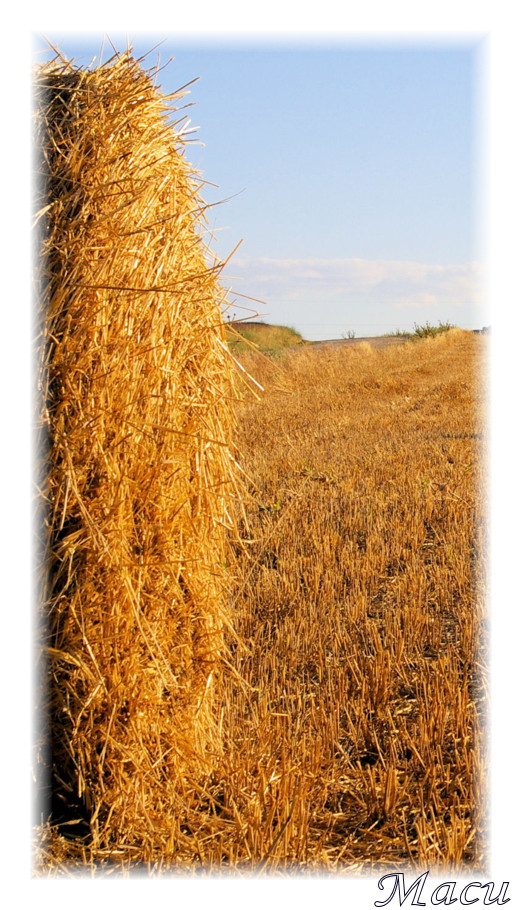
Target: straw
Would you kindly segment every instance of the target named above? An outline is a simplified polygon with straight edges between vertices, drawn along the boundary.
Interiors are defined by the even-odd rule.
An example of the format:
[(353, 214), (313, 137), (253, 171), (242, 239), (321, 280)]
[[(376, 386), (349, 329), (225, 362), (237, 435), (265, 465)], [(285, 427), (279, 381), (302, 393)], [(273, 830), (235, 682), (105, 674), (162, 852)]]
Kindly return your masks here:
[(40, 500), (44, 554), (40, 625), (44, 629), (42, 646), (40, 779), (51, 788), (52, 824), (81, 821), (93, 848), (139, 845), (142, 857), (173, 835), (180, 799), (188, 799), (190, 779), (207, 770), (221, 750), (212, 708), (222, 663), (224, 625), (230, 625), (226, 567), (240, 489), (233, 446), (234, 428), (235, 368), (226, 348), (222, 312), (227, 297), (219, 284), (220, 263), (212, 262), (204, 240), (205, 206), (199, 192), (201, 180), (185, 160), (182, 127), (171, 119), (183, 92), (164, 97), (129, 51), (94, 70), (82, 70), (60, 57), (38, 68), (35, 77), (38, 202), (37, 349)]

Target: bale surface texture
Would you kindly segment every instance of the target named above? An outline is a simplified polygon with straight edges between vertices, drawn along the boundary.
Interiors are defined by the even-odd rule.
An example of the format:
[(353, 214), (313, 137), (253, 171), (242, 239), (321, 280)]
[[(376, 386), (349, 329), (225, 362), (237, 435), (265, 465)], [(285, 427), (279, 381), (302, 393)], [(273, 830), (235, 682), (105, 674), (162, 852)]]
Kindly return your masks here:
[(37, 354), (42, 512), (45, 528), (45, 589), (41, 599), (45, 640), (42, 676), (46, 691), (51, 738), (52, 790), (66, 803), (84, 808), (93, 845), (138, 845), (143, 857), (174, 836), (179, 803), (200, 768), (208, 768), (221, 748), (212, 706), (228, 615), (225, 567), (239, 489), (232, 445), (235, 378), (224, 340), (222, 306), (226, 298), (203, 238), (205, 206), (200, 196), (201, 181), (186, 162), (179, 126), (172, 122), (173, 105), (182, 94), (166, 97), (155, 88), (153, 77), (127, 53), (94, 70), (81, 70), (64, 61), (39, 66), (35, 79), (35, 116), (38, 156), (39, 262)]

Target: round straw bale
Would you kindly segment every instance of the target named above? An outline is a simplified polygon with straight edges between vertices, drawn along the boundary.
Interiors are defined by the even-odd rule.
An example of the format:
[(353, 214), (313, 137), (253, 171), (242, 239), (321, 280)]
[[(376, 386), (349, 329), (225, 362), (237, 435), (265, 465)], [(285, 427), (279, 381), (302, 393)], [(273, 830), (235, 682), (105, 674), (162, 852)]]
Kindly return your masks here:
[(38, 385), (42, 514), (45, 522), (45, 590), (41, 600), (45, 645), (50, 742), (50, 771), (55, 821), (67, 818), (66, 802), (85, 815), (93, 844), (152, 844), (172, 834), (177, 802), (188, 778), (211, 763), (220, 745), (212, 714), (213, 678), (219, 670), (225, 624), (229, 623), (225, 567), (239, 489), (233, 447), (234, 365), (226, 349), (222, 311), (226, 295), (218, 283), (220, 265), (210, 265), (202, 229), (205, 207), (199, 194), (201, 181), (185, 160), (183, 138), (171, 118), (178, 95), (163, 97), (149, 73), (127, 53), (94, 70), (82, 70), (63, 60), (38, 67), (35, 79), (35, 114), (39, 166)]

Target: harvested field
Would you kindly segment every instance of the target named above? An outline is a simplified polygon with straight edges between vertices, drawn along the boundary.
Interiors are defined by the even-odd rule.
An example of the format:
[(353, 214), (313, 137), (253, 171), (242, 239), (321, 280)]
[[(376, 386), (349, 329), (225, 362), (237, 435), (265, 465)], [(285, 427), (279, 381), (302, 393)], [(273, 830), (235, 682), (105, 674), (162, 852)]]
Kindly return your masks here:
[(241, 417), (243, 466), (257, 487), (250, 510), (252, 557), (240, 563), (242, 578), (236, 593), (236, 628), (250, 649), (236, 658), (251, 694), (227, 700), (224, 728), (230, 731), (230, 774), (241, 778), (238, 812), (254, 821), (244, 829), (244, 850), (257, 860), (268, 854), (277, 832), (290, 819), (267, 864), (288, 868), (309, 864), (337, 871), (413, 864), (422, 868), (478, 866), (484, 861), (485, 759), (481, 731), (485, 715), (486, 622), (485, 605), (485, 340), (471, 333), (455, 330), (434, 339), (378, 349), (365, 343), (292, 352), (278, 371), (251, 357), (247, 365), (268, 390), (261, 403), (244, 406)]
[[(213, 707), (223, 747), (206, 777), (190, 782), (192, 802), (182, 805), (166, 851), (162, 839), (148, 846), (146, 870), (242, 874), (291, 872), (366, 874), (383, 869), (480, 870), (486, 862), (487, 762), (487, 602), (485, 402), (487, 338), (456, 330), (432, 339), (380, 348), (364, 343), (332, 347), (308, 346), (272, 361), (255, 354), (242, 355), (242, 363), (266, 390), (237, 406), (241, 463), (251, 488), (243, 534), (251, 543), (236, 550), (231, 593), (230, 673), (224, 677)], [(53, 831), (42, 848), (41, 863), (51, 875), (81, 866), (104, 871), (107, 855)], [(127, 850), (122, 836), (111, 859), (123, 870), (144, 862), (137, 849)]]

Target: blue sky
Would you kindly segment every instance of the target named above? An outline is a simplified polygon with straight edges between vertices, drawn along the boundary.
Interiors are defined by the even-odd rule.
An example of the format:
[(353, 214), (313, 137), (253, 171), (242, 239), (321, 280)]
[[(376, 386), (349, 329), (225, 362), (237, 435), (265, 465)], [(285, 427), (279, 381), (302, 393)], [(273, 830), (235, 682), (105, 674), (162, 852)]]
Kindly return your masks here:
[[(432, 41), (382, 41), (246, 39), (242, 41), (175, 38), (172, 34), (110, 34), (116, 49), (123, 50), (129, 41), (138, 57), (164, 42), (144, 60), (148, 68), (171, 61), (157, 76), (162, 89), (167, 93), (198, 77), (189, 90), (187, 116), (198, 128), (185, 154), (206, 180), (218, 187), (205, 186), (202, 194), (208, 203), (229, 200), (209, 210), (213, 253), (224, 260), (239, 241), (243, 241), (223, 274), (223, 282), (231, 288), (231, 314), (242, 319), (256, 313), (266, 321), (294, 325), (307, 339), (334, 338), (353, 330), (359, 337), (412, 328), (414, 323), (450, 321), (467, 328), (481, 327), (486, 320), (483, 287), (483, 253), (480, 242), (481, 154), (481, 75), (483, 42), (479, 39)], [(45, 35), (65, 55), (81, 66), (100, 56), (103, 33), (52, 33)], [(37, 51), (44, 43), (34, 35), (36, 60), (52, 56)], [(104, 61), (113, 51), (107, 39), (102, 54)], [(265, 305), (253, 304), (240, 295), (262, 299)]]

